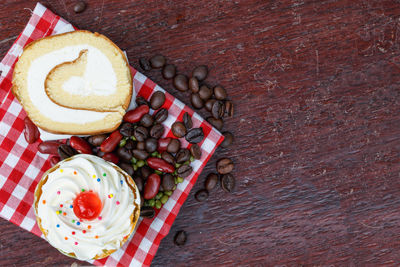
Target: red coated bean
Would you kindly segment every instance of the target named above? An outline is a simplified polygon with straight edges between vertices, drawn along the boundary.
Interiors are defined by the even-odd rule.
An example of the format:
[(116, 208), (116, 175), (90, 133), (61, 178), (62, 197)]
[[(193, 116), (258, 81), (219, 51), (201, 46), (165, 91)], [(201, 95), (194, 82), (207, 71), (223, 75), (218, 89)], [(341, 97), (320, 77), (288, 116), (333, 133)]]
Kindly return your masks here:
[(123, 137), (119, 131), (120, 130), (117, 130), (112, 133), (111, 133), (109, 137), (103, 141), (100, 147), (101, 151), (104, 152), (110, 152), (114, 150), (117, 146)]
[(168, 144), (170, 143), (171, 139), (172, 138), (167, 137), (165, 138), (160, 138), (158, 141), (158, 151), (161, 153), (167, 150)]
[(44, 154), (47, 154), (58, 155), (58, 148), (61, 144), (60, 142), (56, 141), (44, 141), (38, 145), (38, 151)]
[(143, 115), (148, 113), (149, 111), (149, 106), (145, 105), (142, 105), (133, 110), (128, 111), (123, 118), (123, 120), (128, 122), (133, 123), (139, 122)]
[(160, 176), (154, 173), (147, 178), (147, 180), (144, 189), (144, 199), (150, 199), (154, 198), (157, 194), (158, 193), (161, 181)]
[(148, 166), (152, 168), (153, 169), (158, 170), (162, 172), (171, 173), (175, 171), (175, 167), (164, 160), (159, 158), (153, 157), (147, 159)]
[(59, 162), (61, 160), (59, 156), (54, 156), (50, 158), (50, 162), (51, 166), (53, 166)]
[(39, 131), (37, 127), (29, 118), (30, 117), (25, 117), (24, 121), (25, 125), (24, 130), (24, 136), (26, 140), (29, 144), (35, 143), (37, 139), (38, 139), (40, 135)]
[(70, 146), (76, 150), (80, 153), (85, 154), (92, 154), (92, 150), (91, 147), (88, 142), (81, 138), (76, 136), (72, 136), (70, 139)]
[(107, 161), (109, 161), (115, 164), (117, 164), (119, 160), (118, 156), (117, 156), (113, 153), (105, 153), (102, 158)]

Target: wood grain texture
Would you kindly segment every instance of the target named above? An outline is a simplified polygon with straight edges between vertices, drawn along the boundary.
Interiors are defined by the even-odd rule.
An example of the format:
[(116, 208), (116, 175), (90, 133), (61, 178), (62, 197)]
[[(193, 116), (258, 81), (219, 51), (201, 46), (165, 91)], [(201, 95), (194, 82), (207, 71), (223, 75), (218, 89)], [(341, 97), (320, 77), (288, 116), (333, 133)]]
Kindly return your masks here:
[[(42, 1), (52, 10), (79, 27), (105, 34), (126, 51), (132, 65), (138, 68), (138, 58), (161, 53), (183, 73), (189, 74), (195, 65), (206, 64), (210, 67), (209, 85), (222, 84), (235, 104), (235, 118), (226, 120), (225, 129), (235, 133), (235, 147), (218, 150), (203, 172), (176, 220), (169, 235), (163, 240), (153, 262), (153, 266), (239, 266), (315, 266), (375, 266), (379, 265), (398, 266), (400, 262), (400, 89), (400, 1), (360, 0), (205, 1), (88, 1), (88, 9), (81, 14), (74, 14), (72, 8), (75, 1)], [(0, 219), (0, 265), (69, 265), (74, 261), (60, 254), (44, 241), (5, 221)], [(0, 57), (4, 55), (26, 23), (34, 3), (29, 1), (2, 1), (0, 12)], [(206, 203), (196, 203), (194, 193), (202, 187), (206, 174), (215, 170), (216, 158), (229, 155), (235, 161), (236, 193), (228, 194), (217, 188)], [(163, 80), (159, 71), (149, 71), (146, 75), (188, 104), (188, 95), (174, 90), (170, 81)], [(182, 229), (188, 232), (188, 243), (182, 248), (175, 247), (172, 242), (175, 232)], [(199, 112), (206, 117), (208, 112)]]

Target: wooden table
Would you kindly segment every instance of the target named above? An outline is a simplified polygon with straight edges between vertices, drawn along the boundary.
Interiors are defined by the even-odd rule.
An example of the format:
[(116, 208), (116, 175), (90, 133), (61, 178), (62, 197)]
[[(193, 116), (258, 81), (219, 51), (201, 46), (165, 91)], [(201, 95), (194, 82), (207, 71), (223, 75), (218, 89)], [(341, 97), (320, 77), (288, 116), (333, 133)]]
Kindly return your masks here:
[[(88, 1), (87, 11), (76, 15), (72, 8), (75, 1), (42, 1), (48, 7), (80, 28), (99, 32), (108, 36), (127, 52), (132, 65), (138, 68), (138, 58), (161, 53), (183, 73), (189, 74), (197, 64), (206, 64), (210, 67), (209, 85), (222, 84), (235, 104), (235, 117), (225, 121), (225, 128), (236, 135), (235, 147), (219, 150), (204, 171), (183, 207), (169, 234), (162, 242), (153, 262), (153, 266), (201, 266), (320, 265), (355, 266), (400, 265), (400, 32), (400, 1), (369, 0), (349, 1), (342, 0), (232, 1)], [(70, 264), (75, 261), (63, 256), (44, 241), (4, 220), (0, 220), (0, 266), (53, 265)], [(0, 58), (4, 55), (26, 23), (35, 3), (30, 1), (3, 1), (0, 11)], [(193, 194), (202, 187), (206, 174), (215, 170), (216, 159), (223, 156), (234, 158), (237, 187), (233, 194), (225, 193), (219, 188), (211, 192), (208, 202), (197, 203)], [(163, 80), (158, 70), (145, 74), (189, 105), (188, 94), (178, 93), (168, 81)], [(182, 228), (189, 234), (188, 243), (181, 249), (173, 245), (173, 235)], [(206, 117), (208, 112), (199, 112)]]

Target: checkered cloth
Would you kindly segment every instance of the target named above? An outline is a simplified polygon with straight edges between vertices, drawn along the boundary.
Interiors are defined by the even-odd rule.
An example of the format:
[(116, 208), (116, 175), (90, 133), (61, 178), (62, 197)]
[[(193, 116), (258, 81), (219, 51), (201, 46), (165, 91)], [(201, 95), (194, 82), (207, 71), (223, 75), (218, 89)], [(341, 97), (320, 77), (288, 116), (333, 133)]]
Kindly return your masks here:
[[(0, 78), (0, 99), (1, 103), (0, 114), (0, 216), (29, 231), (39, 236), (43, 236), (36, 223), (34, 211), (32, 206), (34, 198), (34, 191), (38, 182), (45, 171), (50, 167), (49, 156), (39, 153), (37, 149), (38, 142), (30, 145), (25, 141), (23, 131), (26, 114), (19, 103), (11, 92), (11, 79), (14, 65), (24, 46), (36, 39), (58, 33), (67, 26), (68, 22), (53, 13), (38, 2), (27, 25), (1, 62), (0, 67), (2, 74)], [(166, 101), (164, 106), (169, 112), (169, 117), (163, 124), (168, 129), (166, 136), (172, 136), (170, 129), (173, 122), (177, 120), (182, 120), (183, 114), (187, 111), (192, 117), (194, 127), (203, 127), (205, 138), (200, 144), (202, 151), (202, 157), (191, 164), (194, 169), (193, 174), (180, 183), (166, 204), (158, 211), (154, 219), (140, 219), (135, 232), (122, 248), (107, 258), (91, 262), (97, 265), (118, 266), (149, 266), (156, 252), (162, 238), (167, 235), (173, 222), (202, 170), (218, 146), (223, 140), (223, 136), (190, 108), (166, 92)], [(148, 100), (155, 90), (165, 91), (137, 70), (132, 69), (134, 87), (137, 93)], [(185, 140), (181, 139), (184, 148), (191, 146)]]

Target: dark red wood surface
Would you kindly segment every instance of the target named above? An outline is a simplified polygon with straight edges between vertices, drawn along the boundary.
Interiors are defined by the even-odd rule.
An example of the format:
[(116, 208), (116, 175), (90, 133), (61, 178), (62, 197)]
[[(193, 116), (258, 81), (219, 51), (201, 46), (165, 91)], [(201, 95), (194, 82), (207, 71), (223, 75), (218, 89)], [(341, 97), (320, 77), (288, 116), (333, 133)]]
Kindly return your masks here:
[[(400, 2), (379, 0), (348, 1), (344, 0), (228, 1), (88, 1), (88, 9), (81, 14), (74, 14), (72, 7), (75, 1), (42, 1), (52, 10), (79, 27), (105, 34), (126, 51), (132, 65), (138, 67), (138, 58), (160, 53), (168, 57), (168, 61), (177, 65), (179, 72), (189, 74), (195, 65), (206, 64), (210, 67), (209, 85), (222, 84), (235, 104), (235, 118), (226, 120), (225, 127), (236, 135), (235, 147), (219, 149), (204, 171), (181, 210), (169, 234), (162, 242), (153, 262), (154, 266), (226, 265), (231, 266), (314, 265), (355, 266), (400, 265), (400, 257)], [(60, 254), (44, 241), (4, 220), (0, 220), (0, 266), (69, 265), (75, 261)], [(35, 4), (31, 1), (6, 1), (0, 2), (0, 58), (4, 55), (26, 23)], [(208, 202), (198, 204), (194, 199), (194, 192), (201, 188), (206, 174), (214, 170), (216, 159), (223, 156), (233, 157), (237, 187), (233, 194), (225, 193), (219, 188), (211, 193)], [(188, 95), (175, 92), (170, 82), (162, 79), (158, 70), (144, 73), (189, 105)], [(173, 246), (173, 234), (182, 228), (189, 234), (188, 243), (182, 248)]]

